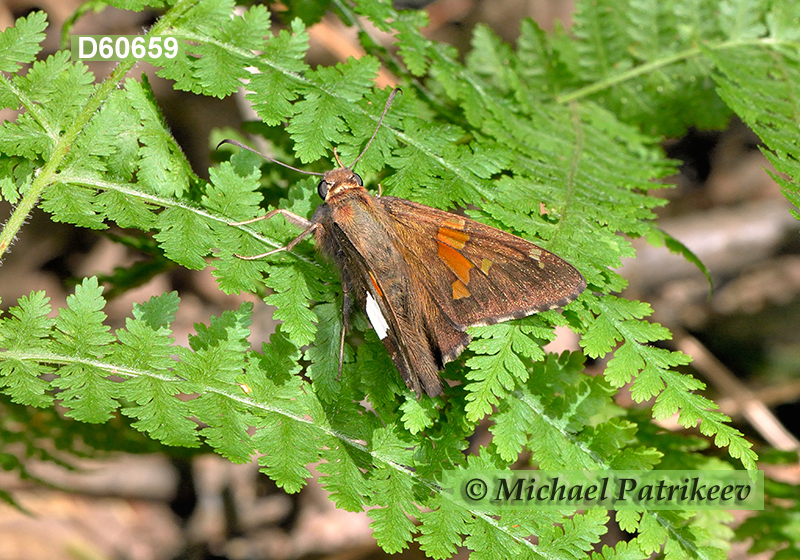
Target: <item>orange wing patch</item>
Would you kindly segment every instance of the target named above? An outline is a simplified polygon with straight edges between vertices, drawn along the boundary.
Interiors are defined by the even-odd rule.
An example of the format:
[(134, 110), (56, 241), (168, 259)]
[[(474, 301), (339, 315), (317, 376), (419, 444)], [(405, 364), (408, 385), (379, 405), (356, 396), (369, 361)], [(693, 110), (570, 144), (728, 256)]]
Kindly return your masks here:
[(383, 294), (376, 280), (376, 279), (371, 271), (368, 271), (369, 276), (378, 296), (383, 297)]
[(457, 250), (463, 249), (470, 235), (463, 231), (465, 224), (464, 219), (456, 219), (445, 220), (439, 228), (437, 235), (437, 240), (441, 243), (445, 244)]
[(457, 279), (452, 283), (453, 295), (453, 299), (456, 300), (466, 297), (472, 296), (468, 289), (465, 285), (461, 280)]
[(459, 252), (466, 244), (470, 237), (464, 230), (465, 220), (455, 217), (443, 221), (437, 233), (438, 256), (449, 268), (456, 275), (457, 279), (453, 284), (453, 298), (458, 299), (472, 295), (468, 289), (470, 269), (475, 266)]
[(439, 241), (438, 244), (438, 256), (455, 274), (461, 282), (465, 285), (469, 283), (469, 271), (474, 265), (465, 257), (454, 248)]

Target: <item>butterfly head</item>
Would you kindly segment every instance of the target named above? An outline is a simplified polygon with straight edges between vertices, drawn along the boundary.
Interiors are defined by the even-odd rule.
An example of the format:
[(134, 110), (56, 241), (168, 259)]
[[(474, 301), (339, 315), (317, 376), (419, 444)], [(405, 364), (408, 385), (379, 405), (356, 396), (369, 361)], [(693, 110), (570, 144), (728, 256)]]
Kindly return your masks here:
[(363, 181), (360, 176), (347, 167), (340, 167), (323, 173), (323, 177), (318, 186), (318, 193), (321, 198), (326, 201), (331, 197), (350, 189), (363, 189)]

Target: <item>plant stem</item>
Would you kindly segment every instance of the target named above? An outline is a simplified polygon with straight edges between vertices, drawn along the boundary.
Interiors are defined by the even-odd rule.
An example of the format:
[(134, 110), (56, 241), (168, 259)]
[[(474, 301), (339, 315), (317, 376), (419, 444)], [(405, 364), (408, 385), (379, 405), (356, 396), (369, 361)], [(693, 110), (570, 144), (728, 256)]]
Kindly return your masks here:
[[(102, 83), (72, 123), (58, 139), (47, 162), (35, 175), (30, 187), (25, 193), (0, 233), (0, 261), (12, 243), (27, 217), (39, 201), (45, 189), (58, 181), (57, 173), (71, 147), (103, 104), (134, 65), (136, 61), (126, 61), (120, 63)], [(195, 4), (197, 0), (179, 0), (151, 29), (147, 36), (158, 35), (171, 28), (182, 15)]]

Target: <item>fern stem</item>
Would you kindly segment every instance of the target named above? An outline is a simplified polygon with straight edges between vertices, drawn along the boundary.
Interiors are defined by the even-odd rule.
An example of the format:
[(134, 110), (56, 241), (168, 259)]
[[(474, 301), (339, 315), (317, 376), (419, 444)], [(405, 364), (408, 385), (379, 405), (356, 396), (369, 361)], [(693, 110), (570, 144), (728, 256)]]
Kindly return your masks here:
[(1, 259), (30, 213), (39, 201), (44, 190), (57, 181), (55, 177), (59, 168), (72, 145), (104, 101), (116, 87), (117, 83), (133, 67), (133, 62), (123, 62), (111, 73), (77, 116), (74, 122), (57, 141), (49, 158), (45, 164), (36, 175), (29, 188), (15, 208), (10, 218), (0, 234), (0, 257)]
[[(371, 456), (376, 464), (381, 463), (398, 472), (409, 477), (432, 492), (440, 494), (456, 506), (464, 509), (472, 515), (503, 533), (505, 537), (529, 549), (534, 555), (549, 560), (557, 560), (557, 556), (550, 551), (541, 549), (521, 536), (510, 527), (504, 526), (489, 513), (467, 507), (444, 492), (435, 480), (421, 475), (409, 467), (372, 448), (366, 443), (335, 428), (328, 423), (297, 413), (294, 407), (282, 407), (274, 402), (260, 401), (243, 395), (238, 391), (230, 391), (218, 386), (205, 386), (204, 391), (235, 401), (238, 405), (258, 411), (276, 414), (292, 421), (307, 425), (353, 449)], [(169, 370), (156, 371), (119, 365), (104, 360), (44, 351), (30, 350), (32, 351), (0, 351), (0, 359), (36, 362), (60, 366), (76, 365), (92, 367), (106, 372), (110, 376), (132, 379), (139, 378), (151, 378), (167, 383), (185, 381)]]
[(578, 89), (564, 95), (556, 96), (556, 103), (565, 104), (578, 99), (583, 98), (639, 76), (669, 65), (682, 60), (687, 60), (701, 54), (701, 48), (694, 48), (685, 50), (659, 60), (645, 64), (592, 84), (588, 86)]
[[(237, 228), (262, 244), (277, 248), (282, 247), (286, 244), (266, 236), (249, 227), (242, 225), (234, 225), (233, 221), (182, 200), (165, 197), (132, 188), (125, 183), (116, 183), (92, 177), (73, 176), (68, 173), (59, 174), (59, 181), (66, 183), (84, 186), (101, 191), (110, 191), (119, 193), (127, 197), (135, 198), (144, 202), (164, 208), (180, 208), (206, 220), (212, 221)], [(300, 261), (312, 266), (319, 267), (319, 263), (313, 259), (304, 256), (294, 251), (286, 252)]]
[[(58, 171), (70, 149), (92, 118), (134, 65), (136, 61), (126, 61), (120, 63), (100, 85), (93, 96), (91, 96), (81, 112), (77, 115), (72, 125), (68, 127), (56, 142), (48, 160), (39, 170), (31, 184), (0, 233), (0, 261), (8, 249), (30, 213), (38, 203), (45, 189), (59, 181)], [(172, 27), (173, 23), (198, 1), (196, 0), (179, 0), (151, 29), (148, 35), (158, 35)], [(34, 107), (25, 107), (30, 111)]]
[(623, 82), (631, 80), (641, 75), (647, 74), (677, 62), (694, 58), (702, 54), (704, 49), (718, 51), (750, 45), (776, 45), (784, 43), (788, 46), (796, 47), (796, 43), (779, 41), (769, 37), (756, 38), (758, 39), (737, 40), (711, 45), (698, 46), (678, 52), (664, 58), (641, 65), (629, 70), (563, 95), (554, 97), (557, 103), (565, 104), (577, 99), (584, 98)]

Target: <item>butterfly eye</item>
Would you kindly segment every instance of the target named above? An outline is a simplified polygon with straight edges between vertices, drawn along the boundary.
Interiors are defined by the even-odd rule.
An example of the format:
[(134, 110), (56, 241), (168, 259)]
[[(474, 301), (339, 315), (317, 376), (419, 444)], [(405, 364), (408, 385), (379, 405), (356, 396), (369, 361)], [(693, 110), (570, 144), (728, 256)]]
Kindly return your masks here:
[(355, 181), (359, 186), (363, 186), (363, 181), (361, 177), (357, 174), (353, 173), (353, 176)]
[(329, 187), (328, 183), (324, 180), (322, 180), (318, 185), (318, 193), (320, 197), (324, 200), (326, 199), (328, 192)]

